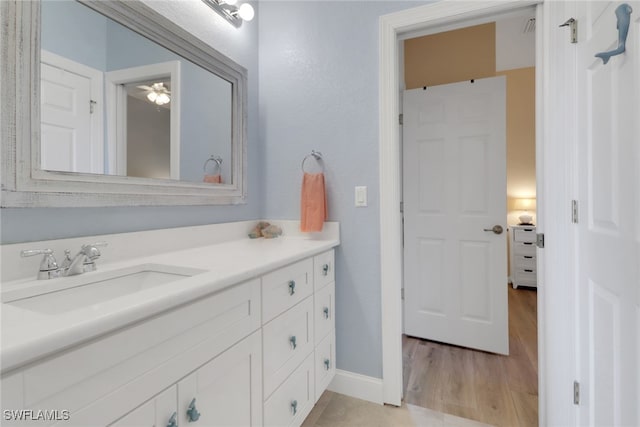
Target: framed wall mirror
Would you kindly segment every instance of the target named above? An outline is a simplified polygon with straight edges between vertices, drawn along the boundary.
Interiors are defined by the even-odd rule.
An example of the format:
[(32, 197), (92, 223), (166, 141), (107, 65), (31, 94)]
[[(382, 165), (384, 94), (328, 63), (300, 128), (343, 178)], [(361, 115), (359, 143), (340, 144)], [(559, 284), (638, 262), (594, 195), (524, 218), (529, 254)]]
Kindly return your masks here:
[(246, 133), (247, 73), (245, 69), (140, 2), (134, 1), (28, 1), (0, 1), (3, 14), (11, 25), (2, 27), (2, 100), (10, 100), (2, 106), (2, 207), (235, 204), (244, 203), (246, 196)]

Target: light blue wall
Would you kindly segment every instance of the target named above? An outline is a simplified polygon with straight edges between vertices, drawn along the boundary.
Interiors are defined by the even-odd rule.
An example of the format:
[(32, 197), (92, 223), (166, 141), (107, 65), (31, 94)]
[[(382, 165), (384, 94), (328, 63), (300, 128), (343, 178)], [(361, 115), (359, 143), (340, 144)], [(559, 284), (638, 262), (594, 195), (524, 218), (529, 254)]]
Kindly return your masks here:
[[(107, 18), (92, 11), (88, 8), (74, 1), (44, 0), (41, 7), (42, 16), (42, 48), (56, 54), (69, 58), (98, 70), (106, 70), (106, 53), (103, 47), (106, 46)], [(96, 46), (102, 47), (96, 50)]]
[[(9, 243), (33, 241), (60, 238), (185, 226), (254, 219), (261, 218), (264, 202), (263, 175), (264, 161), (261, 157), (262, 150), (258, 141), (258, 25), (257, 19), (237, 29), (231, 26), (200, 1), (187, 1), (147, 0), (148, 5), (248, 69), (248, 187), (249, 195), (247, 204), (236, 206), (139, 207), (95, 208), (10, 208), (0, 210), (0, 243)], [(259, 17), (258, 3), (252, 3)]]
[[(265, 218), (297, 218), (299, 214), (299, 198), (301, 177), (300, 162), (312, 149), (321, 151), (324, 157), (330, 219), (340, 221), (342, 245), (336, 250), (336, 302), (337, 368), (380, 378), (382, 374), (380, 300), (378, 178), (378, 24), (380, 15), (417, 6), (422, 3), (393, 1), (351, 2), (321, 1), (272, 2), (261, 2), (260, 24), (260, 139), (265, 151), (267, 193)], [(357, 184), (368, 186), (368, 208), (354, 208), (354, 188)]]

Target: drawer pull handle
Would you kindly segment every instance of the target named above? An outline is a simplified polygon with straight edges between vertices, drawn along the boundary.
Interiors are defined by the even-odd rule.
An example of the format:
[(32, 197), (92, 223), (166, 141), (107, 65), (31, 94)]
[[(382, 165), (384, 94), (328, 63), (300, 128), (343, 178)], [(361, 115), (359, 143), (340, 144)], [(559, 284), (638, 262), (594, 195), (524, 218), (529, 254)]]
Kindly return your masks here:
[(291, 296), (295, 294), (295, 286), (296, 284), (294, 280), (290, 280), (288, 284), (289, 290), (289, 295), (291, 295)]
[(327, 372), (330, 368), (330, 361), (329, 359), (325, 359), (324, 362), (325, 370), (327, 370)]
[(324, 264), (322, 268), (322, 274), (325, 276), (329, 275), (328, 274), (329, 269), (329, 265), (328, 264)]
[(199, 419), (201, 414), (200, 413), (197, 409), (195, 405), (196, 400), (197, 399), (193, 398), (188, 407), (186, 412), (188, 418), (188, 422), (195, 422)]
[(324, 307), (323, 310), (324, 315), (325, 319), (329, 319), (329, 309), (328, 307)]
[(291, 336), (289, 340), (292, 347), (292, 349), (294, 349), (295, 350), (297, 346), (296, 340), (296, 336)]
[(524, 256), (525, 259), (531, 259), (534, 257), (532, 256)]
[(523, 271), (528, 272), (532, 272), (534, 271), (530, 269), (526, 269)]
[(529, 245), (527, 246), (532, 245), (533, 245), (533, 242), (523, 242), (524, 245)]
[(166, 426), (167, 427), (176, 427), (178, 426), (177, 421), (177, 412), (174, 412), (170, 418)]
[(293, 415), (295, 416), (297, 412), (297, 407), (298, 403), (297, 400), (292, 400), (290, 406), (291, 404), (291, 410)]

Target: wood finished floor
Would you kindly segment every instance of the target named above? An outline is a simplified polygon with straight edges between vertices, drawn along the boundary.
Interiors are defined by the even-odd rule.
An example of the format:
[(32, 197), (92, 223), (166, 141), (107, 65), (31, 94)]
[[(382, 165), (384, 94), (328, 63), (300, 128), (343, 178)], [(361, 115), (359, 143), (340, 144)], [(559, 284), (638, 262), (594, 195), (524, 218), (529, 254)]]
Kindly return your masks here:
[(404, 390), (406, 403), (462, 417), (497, 426), (538, 426), (537, 349), (537, 294), (535, 290), (525, 288), (513, 289), (509, 286), (509, 336), (510, 356), (504, 356), (403, 336)]

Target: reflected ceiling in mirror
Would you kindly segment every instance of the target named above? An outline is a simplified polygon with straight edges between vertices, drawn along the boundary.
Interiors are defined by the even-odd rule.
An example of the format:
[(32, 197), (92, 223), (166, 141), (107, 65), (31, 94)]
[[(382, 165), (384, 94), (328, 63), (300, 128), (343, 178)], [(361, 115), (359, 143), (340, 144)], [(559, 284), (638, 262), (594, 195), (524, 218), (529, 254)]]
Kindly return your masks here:
[[(53, 207), (238, 204), (246, 201), (247, 70), (140, 1), (59, 0), (49, 1), (1, 0), (0, 11), (4, 22), (16, 24), (0, 26), (0, 48), (3, 53), (0, 91), (5, 102), (1, 111), (2, 135), (2, 207)], [(64, 78), (86, 80), (91, 83), (71, 82), (90, 94), (78, 101), (64, 91)], [(68, 125), (57, 115), (73, 106), (86, 117), (82, 120), (72, 116)], [(138, 130), (126, 125), (146, 121), (139, 114), (164, 116)], [(73, 28), (70, 21), (77, 13), (83, 16)]]
[[(86, 6), (73, 0), (44, 0), (42, 4), (41, 101), (41, 166), (44, 170), (130, 176), (134, 177), (168, 179), (196, 182), (231, 183), (232, 123), (232, 85), (225, 80)], [(207, 170), (203, 165), (212, 155), (223, 160), (216, 170)], [(211, 180), (212, 174), (220, 178)]]

